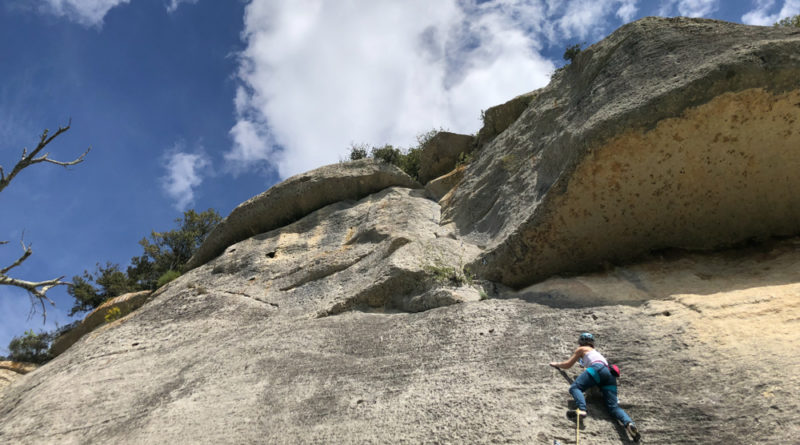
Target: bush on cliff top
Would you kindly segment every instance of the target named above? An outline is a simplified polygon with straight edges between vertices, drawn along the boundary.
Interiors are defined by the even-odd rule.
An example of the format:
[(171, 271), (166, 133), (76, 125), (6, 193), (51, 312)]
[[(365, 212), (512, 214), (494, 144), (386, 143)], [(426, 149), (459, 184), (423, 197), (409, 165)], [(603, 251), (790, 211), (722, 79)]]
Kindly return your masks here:
[(158, 279), (156, 287), (159, 288), (176, 279), (181, 276), (181, 272), (174, 270), (168, 270)]
[(800, 28), (800, 14), (793, 16), (784, 18), (775, 23), (774, 26), (779, 27), (796, 27)]
[[(96, 271), (92, 273), (85, 270), (83, 276), (73, 276), (73, 282), (67, 292), (76, 300), (69, 315), (92, 310), (108, 299), (131, 292), (142, 290), (154, 290), (179, 275), (186, 263), (203, 242), (205, 238), (222, 218), (213, 208), (202, 212), (191, 210), (184, 212), (183, 217), (175, 220), (179, 228), (164, 232), (151, 231), (150, 239), (144, 238), (139, 242), (143, 249), (143, 254), (132, 258), (130, 266), (123, 272), (118, 264), (106, 263), (105, 267), (98, 263)], [(165, 276), (171, 277), (167, 282)]]
[(354, 143), (350, 145), (349, 160), (355, 160), (369, 158), (380, 160), (387, 163), (394, 164), (415, 180), (419, 180), (419, 174), (421, 166), (421, 153), (424, 146), (438, 133), (445, 130), (441, 128), (421, 133), (416, 136), (417, 141), (417, 145), (407, 149), (397, 148), (391, 145), (387, 144), (381, 147), (370, 147), (369, 145), (361, 143), (360, 144)]
[(22, 336), (14, 337), (8, 345), (9, 353), (7, 358), (12, 361), (21, 362), (32, 363), (41, 365), (49, 361), (52, 357), (49, 351), (50, 345), (55, 336), (53, 332), (42, 332), (35, 334), (32, 330), (28, 330)]

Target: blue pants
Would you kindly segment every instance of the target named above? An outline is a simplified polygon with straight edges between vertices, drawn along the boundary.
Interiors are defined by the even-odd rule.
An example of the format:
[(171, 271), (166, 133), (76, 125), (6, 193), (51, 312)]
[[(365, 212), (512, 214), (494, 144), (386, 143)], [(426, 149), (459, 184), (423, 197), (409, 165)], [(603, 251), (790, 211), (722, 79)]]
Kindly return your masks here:
[(594, 379), (589, 370), (585, 371), (577, 377), (570, 387), (569, 392), (573, 397), (579, 410), (586, 411), (586, 404), (583, 392), (594, 386), (599, 386), (604, 400), (609, 413), (624, 425), (630, 423), (631, 419), (625, 411), (619, 407), (618, 403), (616, 379), (610, 372), (608, 368), (599, 363), (592, 366), (600, 383)]

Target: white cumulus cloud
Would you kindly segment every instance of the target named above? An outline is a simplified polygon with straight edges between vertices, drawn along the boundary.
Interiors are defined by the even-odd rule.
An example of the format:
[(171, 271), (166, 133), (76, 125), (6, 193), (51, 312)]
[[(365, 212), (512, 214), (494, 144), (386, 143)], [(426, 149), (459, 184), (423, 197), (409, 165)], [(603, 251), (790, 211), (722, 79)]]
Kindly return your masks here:
[(44, 11), (53, 14), (66, 17), (85, 26), (101, 26), (104, 18), (109, 10), (119, 5), (129, 3), (131, 0), (44, 0), (42, 7)]
[(664, 16), (672, 16), (677, 9), (677, 14), (681, 16), (694, 17), (706, 17), (717, 10), (719, 6), (719, 0), (670, 0), (662, 2), (658, 14)]
[(475, 0), (407, 0), (402, 2), (297, 0), (289, 2), (251, 0), (246, 9), (243, 37), (247, 48), (240, 54), (239, 87), (235, 99), (237, 121), (230, 132), (234, 145), (225, 155), (228, 165), (236, 170), (266, 164), (275, 166), (282, 178), (336, 161), (345, 155), (350, 143), (412, 145), (417, 134), (438, 127), (470, 134), (480, 128), (479, 111), (545, 85), (556, 65), (540, 54), (546, 44), (564, 45), (562, 38), (596, 38), (616, 26), (608, 21), (632, 19), (637, 11), (637, 0), (496, 0), (488, 3)]
[(622, 21), (627, 23), (633, 19), (637, 11), (637, 0), (627, 0), (621, 2), (617, 11), (616, 14)]
[(171, 13), (175, 12), (181, 4), (195, 4), (200, 0), (169, 0), (169, 2), (166, 6), (167, 12)]
[(785, 0), (779, 9), (775, 8), (776, 2), (773, 0), (756, 0), (754, 8), (746, 13), (742, 17), (742, 22), (746, 24), (765, 26), (771, 25), (784, 18), (800, 14), (800, 0)]
[(609, 15), (612, 13), (625, 22), (631, 21), (637, 11), (636, 0), (571, 0), (567, 2), (560, 2), (560, 7), (554, 8), (561, 16), (558, 22), (560, 26), (560, 35), (565, 38), (578, 37), (582, 39), (600, 37), (607, 31)]
[(189, 153), (181, 151), (180, 145), (176, 145), (173, 149), (168, 152), (165, 157), (166, 163), (165, 167), (167, 171), (162, 180), (163, 189), (169, 197), (173, 199), (175, 208), (180, 211), (186, 210), (194, 201), (194, 192), (196, 188), (200, 186), (203, 180), (202, 176), (203, 170), (209, 167), (210, 163), (208, 157), (202, 153)]

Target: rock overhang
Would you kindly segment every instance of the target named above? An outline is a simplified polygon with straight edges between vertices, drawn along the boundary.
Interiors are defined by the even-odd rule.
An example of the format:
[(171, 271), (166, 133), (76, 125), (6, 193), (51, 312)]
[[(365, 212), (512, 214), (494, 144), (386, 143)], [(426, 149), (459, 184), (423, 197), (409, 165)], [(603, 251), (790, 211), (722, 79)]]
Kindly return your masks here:
[[(797, 215), (800, 204), (787, 190), (797, 183), (769, 185), (774, 176), (793, 177), (800, 148), (795, 122), (800, 120), (797, 96), (800, 83), (800, 33), (706, 20), (648, 18), (628, 25), (582, 53), (545, 88), (540, 90), (520, 119), (483, 149), (466, 173), (463, 182), (443, 204), (444, 221), (455, 221), (463, 235), (487, 247), (487, 251), (469, 267), (481, 276), (519, 288), (555, 274), (588, 271), (604, 262), (629, 260), (649, 250), (665, 247), (718, 248), (751, 238), (798, 233)], [(675, 206), (701, 205), (709, 199), (721, 201), (705, 211), (677, 212)], [(645, 218), (635, 209), (661, 206), (647, 211), (662, 217)], [(757, 221), (753, 212), (764, 210), (767, 216)], [(671, 193), (681, 193), (681, 198), (663, 201)], [(656, 187), (647, 193), (639, 187)], [(749, 181), (739, 185), (744, 174)], [(733, 202), (742, 204), (738, 211)]]
[[(800, 134), (795, 124), (800, 121), (800, 90), (776, 95), (760, 89), (719, 95), (708, 104), (688, 110), (684, 117), (665, 119), (649, 132), (628, 131), (599, 147), (578, 164), (558, 192), (543, 199), (540, 212), (510, 235), (501, 247), (487, 254), (474, 265), (480, 271), (484, 261), (505, 264), (494, 273), (486, 271), (488, 277), (512, 286), (520, 286), (559, 273), (588, 271), (605, 261), (626, 261), (654, 249), (671, 247), (702, 250), (729, 246), (752, 239), (763, 239), (800, 233), (800, 193)], [(503, 259), (521, 257), (531, 260), (509, 263)]]

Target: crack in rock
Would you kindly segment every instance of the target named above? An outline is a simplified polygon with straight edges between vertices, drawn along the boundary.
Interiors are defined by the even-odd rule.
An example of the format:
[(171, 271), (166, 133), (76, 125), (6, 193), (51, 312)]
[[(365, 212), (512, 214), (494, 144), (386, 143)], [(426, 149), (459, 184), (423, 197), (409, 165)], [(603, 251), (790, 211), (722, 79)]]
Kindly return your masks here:
[(225, 294), (236, 296), (244, 297), (275, 308), (279, 308), (278, 304), (267, 301), (262, 300), (258, 298), (243, 292), (221, 291)]

